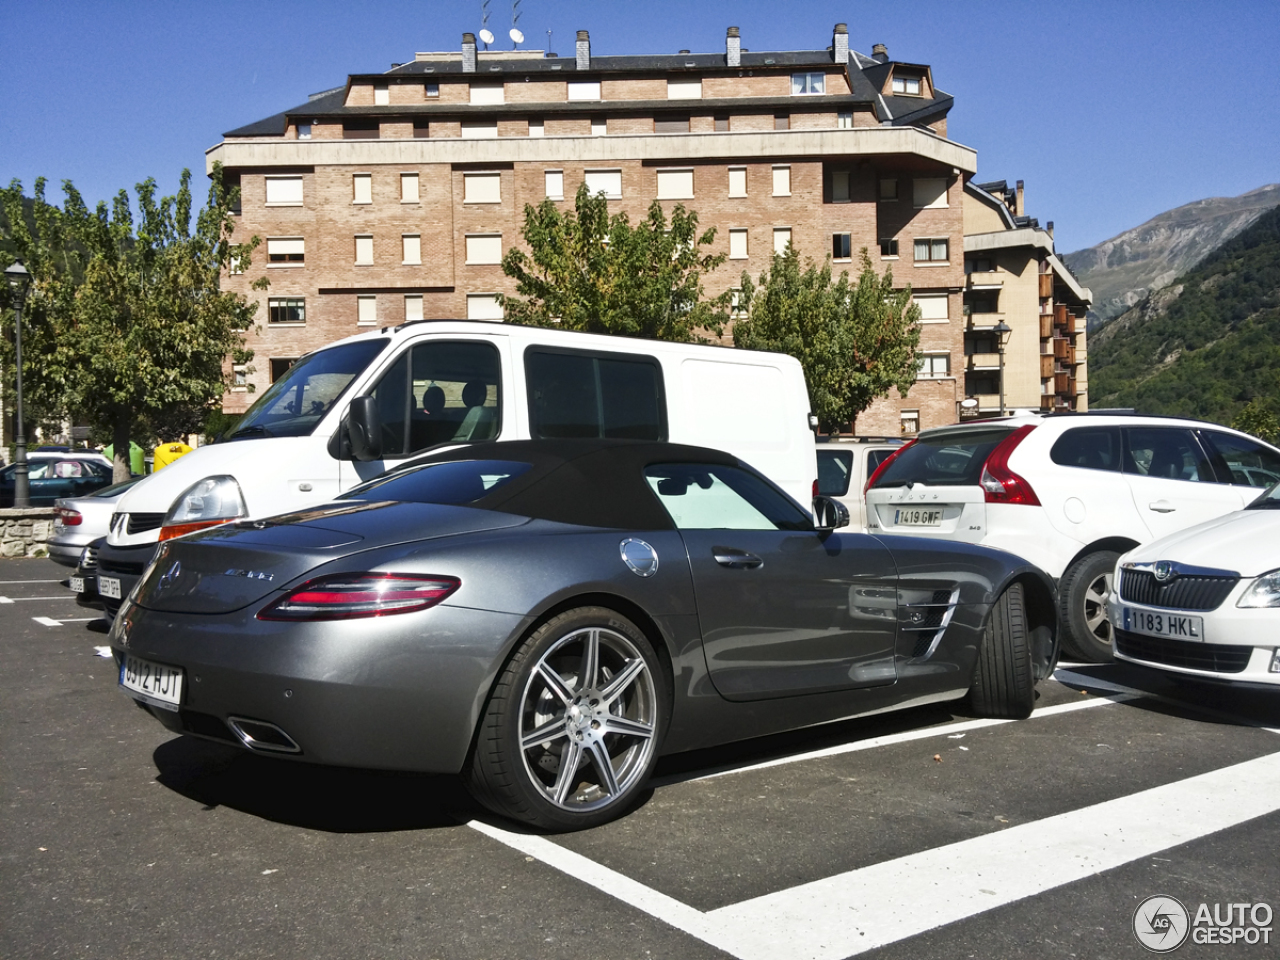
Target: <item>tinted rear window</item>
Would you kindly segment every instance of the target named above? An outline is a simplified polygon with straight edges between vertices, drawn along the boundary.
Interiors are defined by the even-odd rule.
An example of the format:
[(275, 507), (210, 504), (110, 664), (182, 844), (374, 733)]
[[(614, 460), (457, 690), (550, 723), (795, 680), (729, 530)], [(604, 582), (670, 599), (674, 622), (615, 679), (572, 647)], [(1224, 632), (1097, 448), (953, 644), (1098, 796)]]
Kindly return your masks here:
[(528, 350), (524, 356), (530, 406), (530, 427), (533, 438), (560, 439), (603, 438), (661, 441), (666, 439), (666, 419), (661, 370), (655, 359), (617, 355), (592, 356), (580, 353)]
[(473, 460), (438, 463), (397, 471), (375, 479), (352, 490), (339, 499), (382, 500), (442, 504), (463, 504), (476, 501), (530, 470), (532, 465), (523, 461)]
[(853, 463), (853, 451), (846, 449), (819, 449), (817, 453), (818, 469), (818, 493), (823, 496), (838, 497), (844, 496), (848, 492)]
[(877, 478), (874, 488), (895, 487), (911, 483), (948, 486), (978, 484), (984, 463), (994, 448), (1013, 431), (1009, 428), (997, 428), (968, 430), (924, 437), (900, 453)]
[(1087, 427), (1069, 429), (1055, 442), (1050, 452), (1051, 461), (1060, 465), (1107, 471), (1121, 471), (1121, 445), (1119, 427)]

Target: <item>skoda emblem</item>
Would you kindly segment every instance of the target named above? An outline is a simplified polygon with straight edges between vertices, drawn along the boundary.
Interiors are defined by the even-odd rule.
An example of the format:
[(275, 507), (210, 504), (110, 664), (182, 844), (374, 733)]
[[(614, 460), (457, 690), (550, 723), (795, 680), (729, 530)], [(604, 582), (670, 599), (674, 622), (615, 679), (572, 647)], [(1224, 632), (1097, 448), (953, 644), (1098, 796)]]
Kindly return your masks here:
[(177, 580), (181, 573), (181, 565), (180, 561), (175, 561), (161, 577), (158, 583), (158, 590), (165, 590), (174, 584)]
[(628, 538), (620, 542), (620, 551), (622, 560), (631, 571), (642, 578), (648, 578), (656, 573), (659, 565), (658, 556), (655, 549), (645, 541), (633, 538)]
[(1174, 577), (1175, 573), (1172, 562), (1163, 560), (1155, 562), (1154, 569), (1154, 576), (1157, 581), (1161, 583), (1165, 583)]

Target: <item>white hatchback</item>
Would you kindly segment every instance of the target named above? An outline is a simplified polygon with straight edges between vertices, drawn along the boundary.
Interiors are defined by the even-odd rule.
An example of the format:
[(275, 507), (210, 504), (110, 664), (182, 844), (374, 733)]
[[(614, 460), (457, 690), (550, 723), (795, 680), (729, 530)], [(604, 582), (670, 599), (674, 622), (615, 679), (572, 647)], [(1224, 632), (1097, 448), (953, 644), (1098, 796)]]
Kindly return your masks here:
[(1070, 415), (1023, 415), (927, 430), (884, 463), (867, 484), (868, 532), (949, 538), (1006, 549), (1038, 565), (1058, 581), (1064, 656), (1095, 662), (1110, 659), (1113, 635), (1106, 607), (1118, 556), (1137, 546), (1240, 509), (1256, 497), (1268, 474), (1280, 473), (1280, 451), (1238, 431), (1197, 420), (1124, 414), (1093, 413)]

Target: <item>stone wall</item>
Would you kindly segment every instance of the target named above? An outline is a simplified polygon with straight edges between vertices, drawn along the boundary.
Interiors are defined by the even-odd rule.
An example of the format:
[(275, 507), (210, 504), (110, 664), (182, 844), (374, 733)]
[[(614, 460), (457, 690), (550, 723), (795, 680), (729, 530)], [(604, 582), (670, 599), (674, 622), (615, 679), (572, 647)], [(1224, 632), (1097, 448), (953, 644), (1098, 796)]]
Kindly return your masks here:
[(22, 509), (10, 508), (0, 509), (0, 557), (6, 558), (25, 557), (44, 557), (48, 555), (47, 542), (53, 534), (54, 512), (52, 507), (36, 507)]

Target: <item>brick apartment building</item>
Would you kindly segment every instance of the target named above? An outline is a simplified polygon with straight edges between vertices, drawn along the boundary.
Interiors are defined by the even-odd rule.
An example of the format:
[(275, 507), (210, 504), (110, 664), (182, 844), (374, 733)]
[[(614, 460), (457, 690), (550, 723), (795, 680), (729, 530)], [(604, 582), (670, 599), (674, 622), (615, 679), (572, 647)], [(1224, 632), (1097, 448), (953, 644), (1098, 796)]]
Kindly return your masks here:
[[(789, 241), (805, 257), (856, 273), (859, 251), (866, 247), (878, 269), (892, 268), (896, 284), (910, 284), (922, 312), (922, 376), (904, 399), (895, 392), (858, 417), (859, 434), (897, 434), (956, 420), (964, 393), (964, 190), (976, 167), (976, 152), (947, 138), (946, 118), (954, 99), (935, 88), (930, 66), (891, 60), (881, 44), (869, 56), (850, 50), (845, 24), (837, 24), (826, 50), (753, 52), (743, 48), (737, 27), (728, 29), (723, 53), (592, 57), (588, 32), (580, 30), (572, 58), (534, 51), (480, 52), (469, 32), (456, 52), (424, 53), (383, 73), (351, 75), (343, 86), (311, 97), (302, 105), (229, 132), (208, 153), (242, 189), (239, 235), (264, 239), (251, 265), (225, 285), (260, 303), (253, 369), (237, 375), (260, 392), (299, 355), (366, 328), (432, 317), (502, 320), (493, 295), (516, 292), (499, 263), (509, 246), (519, 243), (525, 205), (551, 198), (571, 205), (579, 183), (610, 197), (610, 209), (640, 219), (654, 199), (695, 210), (729, 259), (705, 284), (711, 296), (738, 285), (743, 270), (756, 277)], [(243, 385), (226, 397), (227, 411), (242, 412), (253, 399)], [(271, 284), (264, 294), (249, 287), (264, 274)]]

